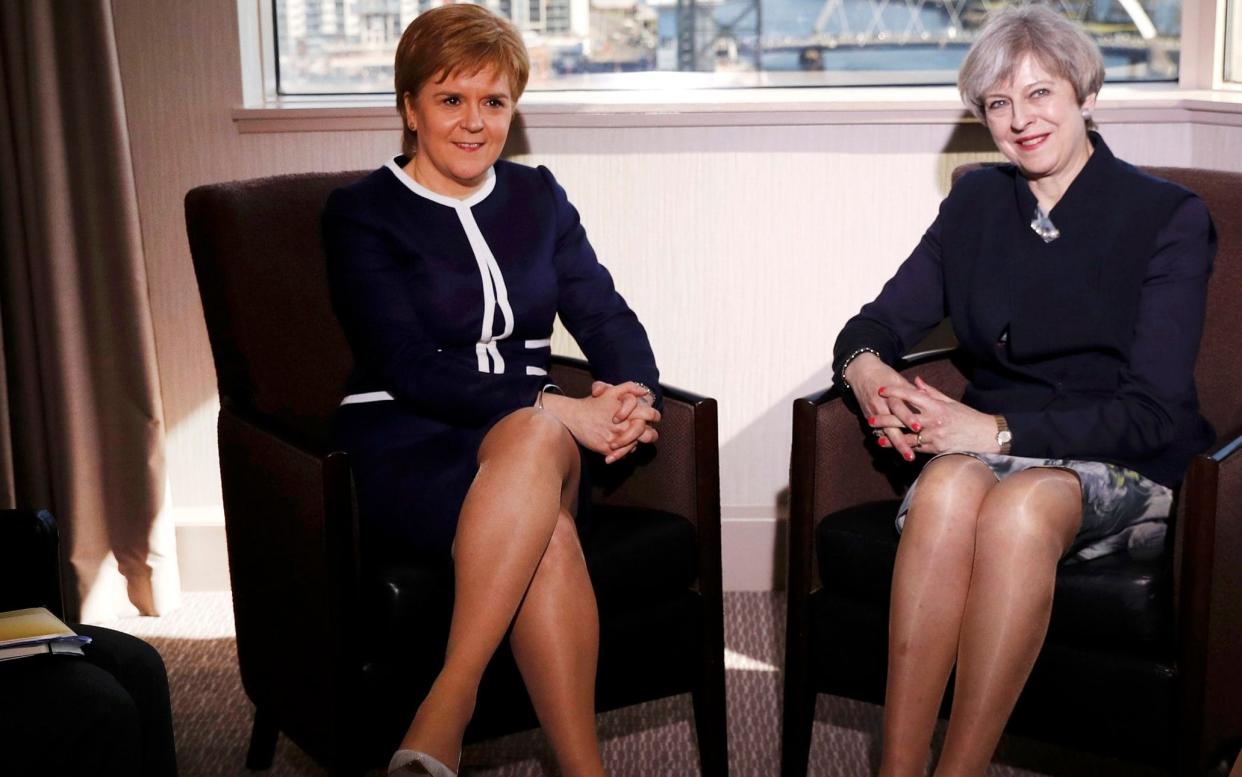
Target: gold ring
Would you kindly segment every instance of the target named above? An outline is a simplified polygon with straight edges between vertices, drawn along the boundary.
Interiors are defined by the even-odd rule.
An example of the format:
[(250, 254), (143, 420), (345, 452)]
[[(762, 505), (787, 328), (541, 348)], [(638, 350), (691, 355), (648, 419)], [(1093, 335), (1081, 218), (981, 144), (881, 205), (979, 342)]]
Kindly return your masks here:
[(916, 442), (914, 447), (920, 447), (924, 444), (921, 435), (921, 431), (916, 434)]

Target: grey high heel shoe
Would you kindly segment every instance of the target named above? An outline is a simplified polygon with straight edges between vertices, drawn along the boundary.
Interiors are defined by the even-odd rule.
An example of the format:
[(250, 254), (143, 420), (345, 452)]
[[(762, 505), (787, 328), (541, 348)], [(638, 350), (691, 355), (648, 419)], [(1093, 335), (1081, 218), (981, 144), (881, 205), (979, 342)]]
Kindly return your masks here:
[(434, 757), (420, 751), (404, 749), (396, 751), (392, 758), (388, 767), (387, 774), (396, 777), (407, 777), (411, 775), (423, 775), (431, 777), (457, 777), (456, 773)]

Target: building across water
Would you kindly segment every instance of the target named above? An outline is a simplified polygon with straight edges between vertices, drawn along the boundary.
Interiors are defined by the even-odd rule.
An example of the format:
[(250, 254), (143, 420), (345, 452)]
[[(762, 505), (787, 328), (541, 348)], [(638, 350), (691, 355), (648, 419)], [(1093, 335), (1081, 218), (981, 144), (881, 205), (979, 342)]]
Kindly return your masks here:
[[(676, 71), (719, 74), (711, 80), (691, 79), (716, 85), (752, 85), (748, 80), (729, 82), (730, 75), (770, 73), (763, 83), (823, 85), (951, 83), (990, 5), (981, 0), (942, 0), (914, 4), (869, 0), (487, 0), (483, 3), (521, 28), (532, 56), (533, 88), (651, 87), (650, 78), (634, 76), (646, 71)], [(439, 0), (277, 0), (276, 12), (280, 89), (283, 94), (391, 91), (392, 52), (406, 24)], [(1180, 45), (1180, 0), (1093, 0), (1065, 5), (1065, 11), (1083, 24), (1102, 46), (1110, 80), (1176, 80)]]

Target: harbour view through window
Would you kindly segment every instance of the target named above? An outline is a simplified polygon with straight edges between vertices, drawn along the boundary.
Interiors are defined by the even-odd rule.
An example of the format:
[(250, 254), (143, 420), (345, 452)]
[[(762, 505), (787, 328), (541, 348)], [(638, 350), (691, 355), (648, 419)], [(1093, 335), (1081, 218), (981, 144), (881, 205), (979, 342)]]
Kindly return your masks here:
[[(905, 85), (953, 84), (958, 68), (989, 10), (1005, 6), (1004, 0), (483, 0), (483, 4), (514, 22), (522, 32), (532, 59), (531, 89), (646, 89), (703, 87)], [(391, 93), (393, 53), (404, 27), (418, 14), (440, 3), (436, 0), (274, 0), (279, 95)], [(1109, 81), (1176, 81), (1180, 48), (1181, 0), (1060, 0), (1052, 6), (1084, 27), (1101, 46)]]

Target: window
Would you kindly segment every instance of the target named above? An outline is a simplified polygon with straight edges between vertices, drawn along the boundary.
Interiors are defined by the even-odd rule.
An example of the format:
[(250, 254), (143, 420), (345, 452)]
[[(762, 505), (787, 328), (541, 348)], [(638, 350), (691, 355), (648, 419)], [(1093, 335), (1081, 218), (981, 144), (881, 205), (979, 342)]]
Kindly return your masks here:
[(1223, 52), (1224, 56), (1223, 69), (1223, 78), (1225, 82), (1242, 84), (1242, 0), (1229, 0), (1225, 9), (1225, 35)]
[[(531, 89), (637, 88), (690, 87), (950, 84), (987, 11), (997, 0), (536, 0), (484, 0), (489, 8), (511, 19), (523, 32), (532, 60)], [(278, 95), (391, 93), (392, 55), (405, 24), (440, 0), (274, 0)], [(1102, 47), (1109, 81), (1176, 81), (1180, 48), (1181, 0), (1058, 0), (1055, 7), (1084, 26)]]

